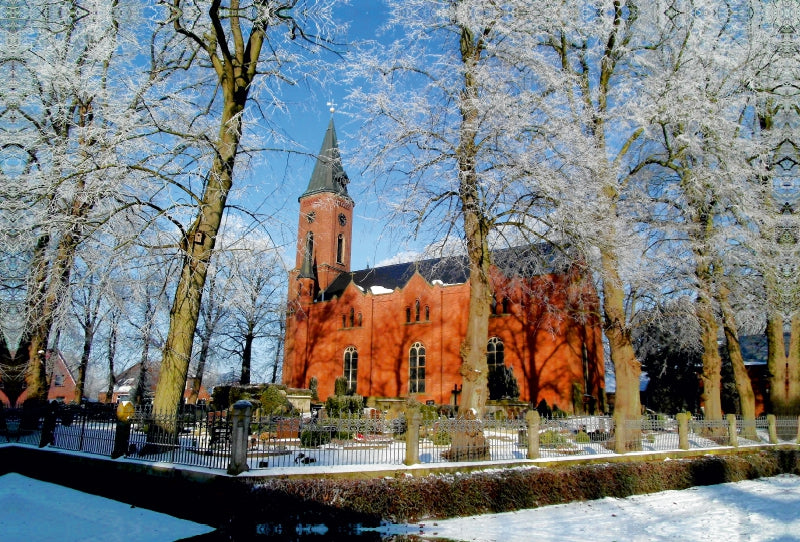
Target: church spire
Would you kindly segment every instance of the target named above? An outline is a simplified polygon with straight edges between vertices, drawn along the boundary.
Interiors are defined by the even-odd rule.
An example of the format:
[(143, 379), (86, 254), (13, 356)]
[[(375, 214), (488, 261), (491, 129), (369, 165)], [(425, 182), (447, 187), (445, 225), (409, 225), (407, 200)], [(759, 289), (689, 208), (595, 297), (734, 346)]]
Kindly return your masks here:
[(347, 191), (348, 177), (342, 165), (333, 118), (331, 118), (307, 189), (300, 197), (322, 192), (331, 192), (351, 200)]

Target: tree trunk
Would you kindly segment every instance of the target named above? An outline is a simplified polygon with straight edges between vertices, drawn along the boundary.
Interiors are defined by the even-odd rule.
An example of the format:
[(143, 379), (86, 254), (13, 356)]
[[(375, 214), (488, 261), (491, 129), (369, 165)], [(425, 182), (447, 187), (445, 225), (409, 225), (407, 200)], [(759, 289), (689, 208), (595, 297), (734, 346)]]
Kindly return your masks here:
[(252, 321), (249, 325), (249, 329), (244, 338), (244, 342), (242, 354), (241, 374), (240, 379), (240, 384), (245, 385), (249, 385), (251, 381), (251, 369), (252, 349), (254, 338), (253, 324)]
[[(153, 411), (168, 415), (176, 413), (184, 393), (191, 354), (192, 345), (200, 310), (200, 305), (209, 265), (229, 193), (233, 183), (233, 173), (242, 133), (242, 117), (252, 84), (257, 74), (257, 66), (265, 35), (265, 27), (256, 25), (252, 27), (249, 38), (245, 41), (238, 16), (229, 16), (227, 12), (221, 13), (221, 3), (213, 3), (208, 13), (214, 30), (201, 37), (183, 27), (179, 14), (172, 22), (177, 32), (196, 42), (207, 54), (217, 77), (223, 102), (218, 134), (214, 147), (215, 154), (202, 197), (197, 207), (197, 215), (181, 244), (185, 256), (170, 315), (170, 323), (162, 358), (162, 364), (153, 405)], [(161, 429), (171, 433), (175, 432), (175, 424), (163, 423)], [(230, 24), (230, 36), (225, 35), (224, 24)], [(229, 47), (228, 38), (234, 42), (235, 47)]]
[[(620, 422), (641, 419), (641, 408), (640, 387), (641, 365), (636, 356), (626, 318), (624, 306), (625, 294), (618, 271), (618, 264), (616, 256), (610, 248), (602, 248), (601, 253), (601, 262), (603, 273), (603, 298), (604, 328), (615, 373), (616, 387), (614, 410), (615, 418)], [(622, 439), (628, 446), (637, 441), (638, 430), (618, 425), (614, 430), (623, 432)]]
[(707, 420), (721, 420), (723, 416), (721, 401), (721, 370), (722, 362), (719, 350), (718, 337), (719, 327), (712, 307), (705, 293), (701, 292), (698, 302), (697, 313), (701, 329), (701, 340), (703, 347), (702, 363), (703, 367), (701, 378), (703, 385), (701, 399), (704, 404), (704, 415)]
[(196, 404), (197, 402), (201, 386), (205, 368), (210, 348), (210, 333), (208, 333), (202, 338), (201, 347), (198, 358), (198, 363), (195, 375), (190, 381), (189, 392), (187, 399), (187, 404)]
[(108, 344), (108, 386), (107, 386), (105, 402), (108, 403), (112, 402), (114, 388), (116, 384), (115, 369), (115, 358), (117, 338), (117, 332), (116, 325), (112, 324), (109, 335)]
[[(221, 222), (232, 180), (233, 168), (241, 134), (241, 115), (246, 97), (239, 103), (229, 104), (228, 100), (234, 100), (233, 92), (226, 92), (226, 106), (218, 136), (217, 154), (208, 177), (208, 183), (198, 210), (198, 215), (183, 242), (183, 248), (186, 254), (170, 314), (170, 323), (163, 354), (161, 368), (153, 405), (154, 412), (168, 415), (176, 413), (184, 393), (191, 355), (192, 344), (198, 320), (201, 300), (209, 263)], [(170, 426), (162, 428), (171, 432), (175, 428)]]
[(281, 317), (278, 322), (279, 326), (279, 333), (277, 337), (277, 342), (275, 350), (275, 355), (270, 382), (273, 383), (277, 382), (277, 375), (283, 350), (285, 331), (285, 320)]
[(489, 225), (484, 214), (478, 186), (479, 180), (476, 169), (478, 112), (477, 108), (479, 89), (473, 72), (480, 61), (484, 45), (480, 36), (476, 36), (470, 29), (462, 26), (460, 44), (461, 59), (464, 66), (464, 90), (461, 95), (461, 120), (459, 142), (456, 155), (459, 178), (459, 194), (468, 261), (470, 294), (466, 335), (460, 351), (462, 363), (459, 371), (463, 379), (459, 417), (463, 417), (471, 409), (478, 420), (483, 418), (488, 392), (488, 367), (486, 357), (486, 347), (488, 339), (488, 323), (491, 310), (492, 288), (490, 281), (490, 257), (488, 242)]
[(87, 328), (84, 332), (83, 350), (78, 367), (75, 392), (75, 401), (80, 405), (83, 399), (87, 369), (91, 353), (94, 331)]
[(459, 143), (456, 153), (459, 184), (458, 192), (468, 259), (470, 293), (466, 334), (460, 349), (462, 361), (459, 371), (462, 377), (462, 399), (458, 414), (459, 419), (465, 424), (452, 436), (452, 444), (445, 457), (452, 461), (490, 459), (489, 450), (480, 424), (485, 412), (485, 405), (488, 398), (488, 367), (486, 355), (489, 319), (493, 294), (490, 276), (491, 257), (488, 246), (488, 236), (490, 224), (485, 215), (479, 188), (479, 180), (476, 165), (477, 147), (475, 142), (477, 137), (479, 88), (473, 72), (481, 59), (484, 45), (481, 36), (476, 36), (469, 28), (461, 27), (460, 50), (464, 71), (464, 87), (460, 101), (461, 117)]
[(788, 354), (784, 336), (784, 321), (780, 314), (773, 314), (768, 318), (766, 331), (768, 348), (767, 362), (769, 375), (769, 399), (772, 413), (778, 415), (800, 415), (800, 344), (800, 315), (795, 315), (791, 321)]
[(739, 396), (740, 410), (744, 423), (741, 436), (745, 438), (753, 440), (757, 438), (755, 430), (755, 419), (756, 415), (755, 396), (750, 378), (743, 360), (734, 313), (728, 299), (729, 291), (725, 285), (720, 284), (718, 295), (722, 317), (723, 329), (725, 334), (727, 348), (733, 371), (736, 388)]

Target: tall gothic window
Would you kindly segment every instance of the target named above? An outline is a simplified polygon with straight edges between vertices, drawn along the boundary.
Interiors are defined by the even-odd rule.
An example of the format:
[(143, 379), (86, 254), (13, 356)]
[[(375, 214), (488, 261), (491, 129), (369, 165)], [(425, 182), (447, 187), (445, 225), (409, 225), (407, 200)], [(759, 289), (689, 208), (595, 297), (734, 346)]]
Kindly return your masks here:
[(355, 325), (355, 312), (353, 308), (351, 308), (349, 312), (349, 319), (350, 327), (354, 327)]
[(305, 252), (304, 257), (309, 263), (313, 263), (314, 239), (313, 232), (309, 231), (306, 236), (305, 248)]
[(420, 301), (417, 299), (415, 302), (415, 321), (420, 321)]
[(352, 395), (356, 393), (357, 385), (357, 376), (358, 354), (356, 348), (351, 346), (345, 349), (344, 354), (344, 374), (347, 384), (347, 393)]
[(419, 342), (415, 342), (411, 347), (409, 353), (409, 393), (425, 393), (425, 372), (426, 358), (425, 348), (423, 344)]
[(425, 321), (429, 321), (430, 319), (430, 310), (429, 306), (425, 306)]
[(489, 339), (487, 346), (487, 364), (490, 369), (504, 366), (504, 346), (502, 341), (497, 337), (493, 337)]
[(337, 240), (336, 262), (343, 265), (344, 247), (344, 238), (343, 234), (339, 234)]

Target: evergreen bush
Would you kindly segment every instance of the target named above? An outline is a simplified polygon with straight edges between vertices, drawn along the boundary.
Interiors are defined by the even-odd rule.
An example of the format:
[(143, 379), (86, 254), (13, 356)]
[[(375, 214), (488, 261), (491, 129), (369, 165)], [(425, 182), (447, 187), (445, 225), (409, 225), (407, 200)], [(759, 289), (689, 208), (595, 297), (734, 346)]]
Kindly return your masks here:
[(332, 435), (330, 431), (322, 430), (322, 428), (318, 428), (317, 430), (311, 430), (307, 429), (301, 432), (300, 441), (302, 446), (307, 448), (320, 446), (329, 443), (332, 439)]

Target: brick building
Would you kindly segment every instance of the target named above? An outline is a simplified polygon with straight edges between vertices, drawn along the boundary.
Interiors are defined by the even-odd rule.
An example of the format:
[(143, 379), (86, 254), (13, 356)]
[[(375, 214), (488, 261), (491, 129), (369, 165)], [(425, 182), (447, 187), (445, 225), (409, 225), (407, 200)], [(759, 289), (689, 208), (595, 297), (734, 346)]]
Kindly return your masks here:
[[(320, 400), (334, 393), (334, 379), (344, 375), (350, 390), (367, 397), (394, 398), (413, 396), (422, 403), (455, 404), (461, 384), (459, 350), (466, 332), (469, 294), (468, 271), (464, 257), (449, 257), (354, 271), (350, 267), (354, 202), (347, 192), (348, 179), (341, 162), (332, 119), (307, 189), (301, 196), (296, 267), (290, 272), (283, 380), (289, 387), (308, 388), (311, 377), (317, 377)], [(521, 401), (537, 403), (543, 399), (567, 411), (580, 411), (603, 403), (604, 372), (601, 330), (597, 316), (598, 298), (590, 282), (582, 279), (579, 266), (565, 262), (546, 246), (526, 246), (493, 252), (492, 282), (495, 295), (487, 345), (488, 365), (511, 367), (518, 382)]]
[[(45, 355), (46, 365), (46, 377), (48, 384), (48, 391), (47, 400), (62, 403), (71, 403), (76, 401), (76, 381), (61, 352), (56, 350), (48, 350)], [(27, 390), (23, 390), (16, 402), (16, 406), (21, 406), (28, 396)], [(0, 402), (3, 402), (5, 406), (11, 406), (8, 397), (0, 391)]]

